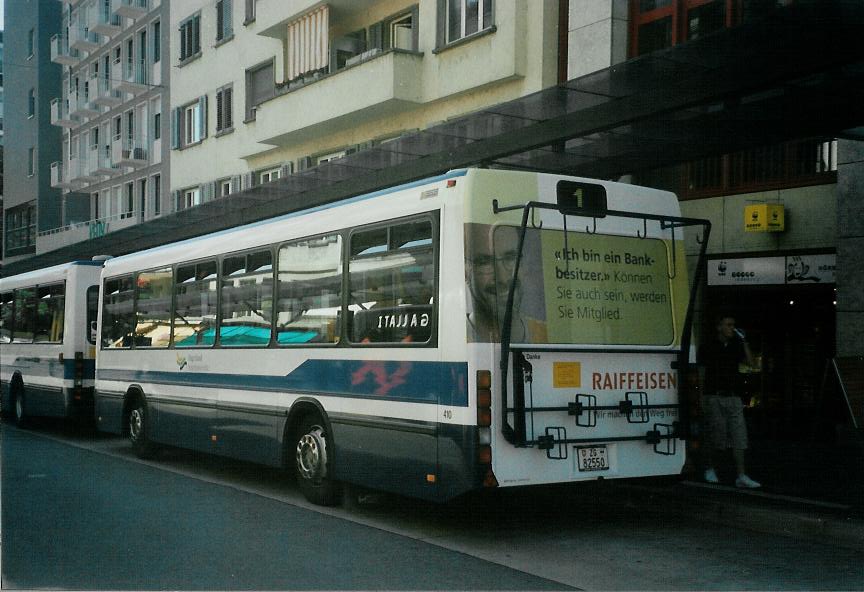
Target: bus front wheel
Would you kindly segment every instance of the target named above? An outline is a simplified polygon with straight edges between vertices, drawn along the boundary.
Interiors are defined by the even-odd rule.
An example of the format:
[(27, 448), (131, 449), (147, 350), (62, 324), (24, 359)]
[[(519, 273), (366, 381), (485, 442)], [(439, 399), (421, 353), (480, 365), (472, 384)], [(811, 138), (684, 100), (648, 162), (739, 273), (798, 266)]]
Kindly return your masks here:
[(333, 451), (332, 438), (327, 432), (319, 418), (313, 415), (304, 418), (295, 434), (295, 469), (298, 485), (307, 500), (314, 504), (327, 506), (335, 504), (337, 496), (337, 485), (332, 476), (331, 456)]

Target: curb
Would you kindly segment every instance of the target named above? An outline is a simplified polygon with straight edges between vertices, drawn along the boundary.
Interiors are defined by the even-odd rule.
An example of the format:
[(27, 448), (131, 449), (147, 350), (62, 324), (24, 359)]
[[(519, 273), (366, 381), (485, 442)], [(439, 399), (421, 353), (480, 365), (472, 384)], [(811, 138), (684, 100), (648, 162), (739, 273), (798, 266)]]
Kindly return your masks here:
[(848, 515), (853, 511), (851, 507), (761, 492), (755, 494), (729, 487), (683, 481), (659, 486), (632, 483), (622, 484), (622, 488), (638, 494), (642, 504), (654, 497), (662, 497), (667, 503), (660, 505), (668, 512), (678, 515), (686, 515), (698, 521), (752, 531), (858, 550), (864, 548), (864, 519)]

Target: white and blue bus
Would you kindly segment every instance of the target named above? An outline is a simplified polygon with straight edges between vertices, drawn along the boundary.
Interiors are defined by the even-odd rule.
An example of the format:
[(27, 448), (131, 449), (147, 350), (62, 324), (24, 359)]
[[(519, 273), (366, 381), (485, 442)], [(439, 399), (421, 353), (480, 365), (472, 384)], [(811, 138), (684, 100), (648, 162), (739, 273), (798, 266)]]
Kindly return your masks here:
[(683, 465), (685, 426), (678, 385), (687, 356), (692, 293), (688, 287), (682, 227), (708, 223), (681, 218), (675, 194), (630, 185), (532, 173), (468, 169), (109, 260), (103, 268), (95, 404), (97, 424), (102, 430), (127, 435), (138, 454), (149, 455), (157, 444), (177, 446), (295, 470), (301, 491), (314, 503), (333, 504), (340, 482), (443, 502), (474, 489), (679, 473)]
[(2, 407), (4, 415), (20, 425), (25, 425), (28, 418), (38, 416), (92, 418), (95, 359), (96, 322), (102, 261), (78, 261), (0, 279), (0, 381), (2, 385)]

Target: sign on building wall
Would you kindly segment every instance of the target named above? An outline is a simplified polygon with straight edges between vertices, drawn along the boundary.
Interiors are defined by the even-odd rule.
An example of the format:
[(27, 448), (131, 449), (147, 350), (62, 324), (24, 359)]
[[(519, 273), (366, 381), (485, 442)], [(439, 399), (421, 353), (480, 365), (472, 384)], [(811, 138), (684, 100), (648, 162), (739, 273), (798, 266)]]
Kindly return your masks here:
[(815, 255), (796, 255), (773, 257), (733, 258), (708, 260), (708, 286), (721, 286), (803, 284), (831, 284), (835, 282), (836, 254), (819, 254)]
[(785, 217), (784, 206), (781, 204), (757, 204), (745, 206), (744, 211), (744, 226), (746, 232), (780, 232), (785, 230)]

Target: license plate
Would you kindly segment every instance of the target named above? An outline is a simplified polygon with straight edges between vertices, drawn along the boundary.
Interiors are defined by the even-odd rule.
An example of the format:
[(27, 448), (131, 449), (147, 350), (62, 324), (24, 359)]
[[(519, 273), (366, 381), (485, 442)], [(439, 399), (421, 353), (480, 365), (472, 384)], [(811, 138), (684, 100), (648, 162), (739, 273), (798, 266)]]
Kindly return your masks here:
[(582, 472), (593, 471), (601, 471), (609, 469), (608, 455), (606, 446), (594, 446), (590, 447), (576, 447), (577, 462), (578, 470)]

